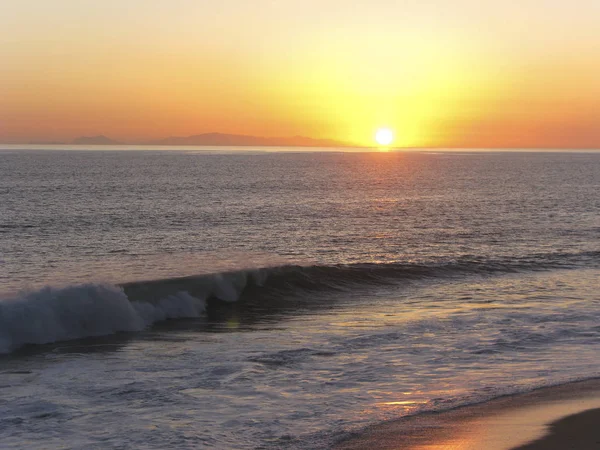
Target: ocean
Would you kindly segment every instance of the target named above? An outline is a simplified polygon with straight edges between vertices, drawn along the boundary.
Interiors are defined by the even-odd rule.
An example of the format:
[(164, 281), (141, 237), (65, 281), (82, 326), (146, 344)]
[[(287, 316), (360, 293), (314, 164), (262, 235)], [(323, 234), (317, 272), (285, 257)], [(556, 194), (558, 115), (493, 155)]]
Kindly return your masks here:
[(80, 149), (26, 150), (0, 149), (0, 448), (115, 448), (324, 449), (370, 425), (428, 411), (442, 410), (541, 387), (600, 376), (600, 152), (386, 152), (259, 151), (233, 152), (222, 149), (104, 151)]

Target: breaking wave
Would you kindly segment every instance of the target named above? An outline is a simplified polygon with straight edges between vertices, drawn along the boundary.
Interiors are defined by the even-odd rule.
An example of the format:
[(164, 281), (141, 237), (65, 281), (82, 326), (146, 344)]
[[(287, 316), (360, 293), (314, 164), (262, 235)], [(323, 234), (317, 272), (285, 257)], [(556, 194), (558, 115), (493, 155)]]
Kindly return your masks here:
[(194, 297), (185, 292), (178, 292), (168, 296), (155, 303), (130, 301), (122, 288), (117, 286), (89, 284), (58, 289), (48, 287), (16, 298), (0, 301), (0, 353), (9, 353), (27, 344), (41, 344), (97, 336), (107, 335), (125, 331), (141, 331), (156, 322), (172, 318), (191, 317), (201, 316), (205, 309), (205, 301)]
[(525, 258), (489, 260), (473, 258), (433, 264), (408, 264), (404, 263), (295, 266), (285, 266), (236, 271), (188, 277), (125, 283), (121, 285), (89, 284), (59, 288), (47, 287), (37, 291), (20, 294), (0, 301), (0, 353), (9, 353), (27, 344), (43, 344), (122, 332), (141, 331), (155, 323), (169, 319), (199, 317), (205, 312), (208, 300), (235, 302), (246, 298), (279, 297), (297, 297), (309, 291), (349, 289), (367, 285), (393, 284), (404, 280), (504, 273), (595, 265), (599, 262), (600, 251), (577, 253), (558, 253), (534, 255)]

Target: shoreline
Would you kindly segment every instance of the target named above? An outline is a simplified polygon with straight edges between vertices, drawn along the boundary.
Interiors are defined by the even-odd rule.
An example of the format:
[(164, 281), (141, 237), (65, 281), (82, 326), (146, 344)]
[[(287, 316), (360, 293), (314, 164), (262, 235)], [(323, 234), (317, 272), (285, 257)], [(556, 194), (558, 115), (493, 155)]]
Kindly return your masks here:
[(596, 448), (600, 433), (590, 423), (600, 423), (600, 377), (586, 380), (539, 388), (529, 392), (499, 397), (485, 402), (438, 412), (427, 412), (371, 426), (353, 436), (336, 443), (333, 448), (337, 450), (379, 449), (434, 450), (552, 450), (564, 448), (565, 442), (581, 444), (576, 449)]

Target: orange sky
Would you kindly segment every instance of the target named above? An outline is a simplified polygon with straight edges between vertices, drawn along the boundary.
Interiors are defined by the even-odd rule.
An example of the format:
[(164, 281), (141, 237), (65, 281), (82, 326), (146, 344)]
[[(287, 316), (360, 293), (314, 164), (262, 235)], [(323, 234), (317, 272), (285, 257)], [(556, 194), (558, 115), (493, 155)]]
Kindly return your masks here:
[(372, 145), (374, 129), (387, 125), (396, 132), (396, 145), (403, 147), (527, 147), (600, 148), (600, 1), (567, 2), (556, 0), (525, 0), (510, 2), (463, 0), (444, 1), (390, 0), (353, 1), (343, 0), (221, 0), (217, 2), (185, 0), (108, 0), (101, 2), (82, 0), (0, 2), (0, 142), (69, 141), (78, 136), (103, 134), (126, 143), (170, 136), (217, 132), (271, 136), (302, 135)]

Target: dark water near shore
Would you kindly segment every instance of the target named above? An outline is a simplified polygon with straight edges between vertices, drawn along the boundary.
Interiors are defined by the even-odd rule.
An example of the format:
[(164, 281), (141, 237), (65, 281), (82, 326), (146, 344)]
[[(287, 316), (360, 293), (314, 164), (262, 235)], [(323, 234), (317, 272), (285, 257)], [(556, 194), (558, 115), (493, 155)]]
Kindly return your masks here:
[(187, 151), (0, 151), (0, 353), (0, 446), (91, 447), (197, 448), (326, 447), (347, 431), (403, 415), (478, 401), (505, 393), (598, 375), (600, 347), (598, 279), (600, 272), (600, 153), (278, 153), (230, 154)]

